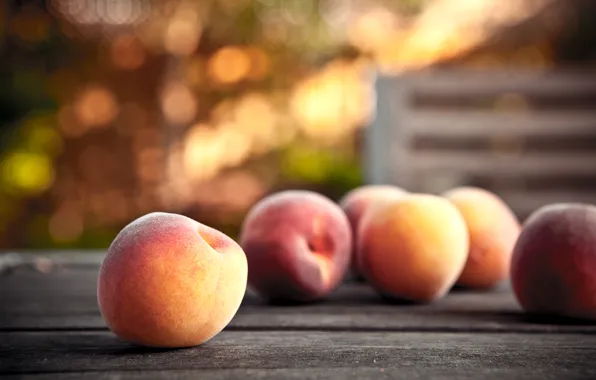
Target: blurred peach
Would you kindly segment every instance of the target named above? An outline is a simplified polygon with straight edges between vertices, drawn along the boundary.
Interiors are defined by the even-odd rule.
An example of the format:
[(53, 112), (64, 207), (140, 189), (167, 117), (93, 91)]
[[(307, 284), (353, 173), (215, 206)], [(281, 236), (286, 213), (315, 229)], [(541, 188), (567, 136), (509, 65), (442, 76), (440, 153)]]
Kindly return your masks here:
[(248, 280), (250, 285), (262, 296), (271, 301), (294, 301), (303, 302), (323, 299), (337, 287), (345, 276), (349, 263), (351, 247), (351, 231), (347, 218), (339, 207), (329, 199), (311, 191), (294, 190), (280, 192), (264, 198), (251, 209), (243, 223), (240, 238), (240, 243), (246, 253), (250, 270)]
[(465, 221), (456, 207), (444, 198), (428, 194), (409, 194), (370, 210), (361, 222), (358, 232), (357, 264), (365, 278), (383, 295), (392, 298), (416, 302), (431, 302), (444, 296), (453, 285), (463, 270), (468, 254), (468, 233)]
[(442, 194), (456, 206), (466, 221), (470, 238), (470, 244), (469, 253), (465, 268), (457, 282), (458, 285), (470, 288), (487, 288), (492, 287), (509, 278), (510, 264), (513, 247), (520, 233), (520, 225), (515, 215), (504, 201), (495, 194), (483, 189), (471, 187), (459, 187)]
[(365, 185), (351, 190), (340, 199), (339, 204), (346, 214), (350, 223), (352, 230), (353, 241), (352, 248), (352, 258), (351, 265), (353, 273), (358, 277), (360, 272), (356, 264), (356, 250), (358, 245), (357, 238), (357, 233), (360, 222), (365, 213), (373, 206), (387, 200), (397, 199), (408, 193), (399, 187), (388, 185)]

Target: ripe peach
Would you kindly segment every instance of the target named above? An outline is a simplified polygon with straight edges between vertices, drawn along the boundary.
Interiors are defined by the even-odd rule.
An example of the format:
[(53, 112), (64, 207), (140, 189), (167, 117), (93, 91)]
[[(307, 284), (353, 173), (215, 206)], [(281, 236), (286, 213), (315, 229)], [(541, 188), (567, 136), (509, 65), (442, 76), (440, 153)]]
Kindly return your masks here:
[(351, 247), (351, 233), (348, 220), (338, 205), (322, 195), (310, 191), (300, 190), (286, 190), (266, 197), (256, 204), (249, 212), (241, 228), (240, 243), (246, 253), (250, 270), (248, 278), (249, 285), (259, 294), (270, 301), (284, 301), (305, 302), (323, 299), (340, 284), (348, 269)]
[(181, 215), (156, 212), (144, 216), (127, 225), (116, 237), (110, 246), (99, 273), (97, 294), (100, 311), (109, 328), (122, 339), (136, 344), (155, 347), (186, 347), (202, 344), (220, 332), (231, 320), (239, 308), (247, 287), (247, 261), (242, 249), (229, 237), (219, 231)]
[(358, 265), (366, 279), (383, 295), (393, 298), (416, 302), (429, 302), (443, 297), (453, 285), (463, 269), (468, 253), (468, 233), (465, 221), (455, 206), (444, 198), (428, 194), (411, 194), (371, 209), (360, 223), (357, 254)]
[(357, 233), (360, 222), (364, 214), (372, 207), (382, 202), (399, 198), (408, 193), (399, 187), (388, 185), (366, 185), (349, 191), (338, 203), (347, 215), (352, 231), (353, 242), (352, 243), (352, 258), (351, 263), (352, 271), (358, 278), (360, 271), (356, 264), (356, 249), (358, 245), (357, 238)]
[(513, 253), (511, 269), (511, 279), (514, 292), (521, 306), (529, 313), (596, 320), (596, 206), (577, 203), (559, 203), (539, 208), (525, 222)]
[(509, 275), (511, 256), (514, 245), (520, 232), (520, 225), (515, 215), (504, 201), (495, 194), (483, 189), (471, 187), (459, 187), (446, 192), (442, 195), (452, 202), (458, 209), (466, 221), (470, 237), (468, 258), (465, 267), (456, 284), (467, 288), (490, 288), (507, 279)]

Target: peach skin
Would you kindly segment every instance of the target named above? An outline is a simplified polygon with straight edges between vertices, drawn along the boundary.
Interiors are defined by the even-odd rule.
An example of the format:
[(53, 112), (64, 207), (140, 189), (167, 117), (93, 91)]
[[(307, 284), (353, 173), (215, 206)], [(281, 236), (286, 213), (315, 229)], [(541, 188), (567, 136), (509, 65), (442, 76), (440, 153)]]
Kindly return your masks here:
[(353, 238), (352, 249), (351, 270), (356, 277), (360, 279), (360, 271), (356, 264), (356, 250), (358, 245), (357, 238), (357, 233), (360, 222), (363, 216), (371, 207), (384, 201), (400, 198), (406, 194), (406, 191), (398, 187), (390, 185), (366, 185), (354, 189), (345, 194), (343, 198), (339, 200), (339, 204), (346, 214), (350, 223)]
[(351, 232), (347, 218), (337, 204), (325, 197), (311, 191), (289, 190), (273, 194), (261, 200), (250, 210), (241, 228), (240, 244), (246, 253), (249, 267), (248, 281), (250, 286), (264, 298), (272, 302), (309, 302), (323, 299), (338, 286), (346, 274), (349, 263), (351, 247)]
[(442, 195), (453, 203), (458, 209), (464, 218), (468, 228), (470, 240), (470, 247), (467, 261), (463, 271), (456, 284), (463, 287), (472, 288), (490, 288), (509, 278), (512, 251), (521, 229), (519, 221), (505, 202), (495, 194), (483, 189), (471, 187), (459, 187), (446, 192)]
[(109, 328), (122, 339), (138, 345), (167, 348), (196, 346), (204, 343), (220, 332), (231, 320), (239, 308), (247, 287), (247, 261), (244, 253), (238, 244), (221, 232), (181, 215), (157, 212), (145, 215), (127, 225), (116, 237), (110, 246), (99, 272), (97, 295), (100, 311)]
[(557, 316), (589, 320), (596, 320), (596, 206), (577, 203), (559, 203), (539, 208), (526, 220), (514, 249), (511, 268), (511, 279), (514, 292), (518, 301), (524, 310), (531, 314)]
[(365, 216), (360, 224), (358, 240), (357, 259), (363, 275), (379, 293), (389, 298), (421, 303), (431, 302), (444, 296), (454, 284), (464, 267), (468, 252), (468, 233), (465, 221), (455, 206), (444, 198), (428, 194), (411, 194), (371, 209)]

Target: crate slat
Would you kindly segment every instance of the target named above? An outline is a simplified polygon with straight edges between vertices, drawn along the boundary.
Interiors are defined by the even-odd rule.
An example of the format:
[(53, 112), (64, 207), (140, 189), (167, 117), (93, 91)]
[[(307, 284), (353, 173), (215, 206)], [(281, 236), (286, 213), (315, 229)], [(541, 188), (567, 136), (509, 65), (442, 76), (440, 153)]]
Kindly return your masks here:
[(483, 111), (417, 111), (410, 112), (407, 119), (410, 127), (417, 136), (426, 136), (450, 138), (472, 138), (498, 136), (525, 137), (543, 136), (552, 137), (596, 137), (596, 112), (550, 112), (516, 113), (498, 113)]
[[(596, 204), (596, 186), (578, 191), (574, 185), (579, 180), (588, 183), (596, 181), (596, 106), (585, 109), (596, 97), (596, 71), (559, 70), (551, 71), (475, 71), (435, 69), (416, 73), (407, 73), (397, 76), (376, 78), (377, 108), (382, 111), (369, 130), (378, 137), (366, 147), (371, 158), (366, 164), (368, 170), (375, 171), (371, 183), (390, 183), (413, 191), (437, 193), (450, 187), (472, 185), (480, 177), (485, 184), (494, 183), (495, 189), (487, 188), (500, 194), (518, 215), (525, 216), (541, 206), (561, 202), (576, 202)], [(505, 110), (492, 107), (485, 99), (516, 93), (528, 100), (527, 106)], [(556, 178), (556, 191), (548, 188), (525, 191), (522, 184), (527, 180), (546, 180)], [(552, 97), (554, 108), (532, 108), (532, 97), (537, 98)], [(414, 97), (441, 99), (446, 101), (426, 103), (413, 102)], [(582, 108), (574, 107), (575, 102), (581, 102)], [(509, 140), (513, 145), (503, 146)]]
[(445, 171), (453, 171), (465, 173), (470, 175), (483, 174), (489, 174), (500, 177), (515, 176), (573, 175), (578, 176), (593, 176), (596, 172), (596, 152), (590, 153), (570, 153), (551, 155), (543, 153), (537, 154), (513, 155), (500, 155), (482, 152), (438, 151), (420, 151), (415, 153), (411, 153), (404, 165), (410, 166), (412, 172)]
[(389, 78), (401, 81), (405, 81), (407, 86), (412, 89), (414, 93), (421, 95), (444, 96), (448, 97), (457, 96), (482, 96), (512, 93), (529, 96), (537, 95), (544, 96), (564, 96), (596, 93), (596, 78), (592, 72), (564, 71), (547, 72), (535, 71), (483, 71), (436, 70), (432, 71), (410, 74), (406, 77)]

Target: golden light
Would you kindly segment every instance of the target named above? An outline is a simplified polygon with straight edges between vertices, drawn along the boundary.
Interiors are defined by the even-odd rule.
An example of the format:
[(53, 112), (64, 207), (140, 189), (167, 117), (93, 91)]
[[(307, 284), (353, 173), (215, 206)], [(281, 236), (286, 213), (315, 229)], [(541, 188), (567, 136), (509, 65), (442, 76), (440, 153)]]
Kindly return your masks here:
[(75, 104), (75, 113), (80, 123), (87, 126), (92, 127), (105, 126), (114, 120), (119, 112), (119, 108), (115, 98), (110, 90), (98, 85), (90, 86), (80, 94)]
[(496, 30), (505, 25), (512, 25), (536, 12), (548, 2), (543, 0), (528, 1), (470, 0), (435, 0), (417, 17), (399, 42), (400, 52), (394, 63), (402, 69), (422, 67), (441, 60), (453, 57), (476, 46)]
[(264, 95), (257, 93), (249, 93), (242, 98), (236, 106), (235, 113), (235, 121), (244, 133), (253, 140), (254, 147), (260, 150), (266, 148), (269, 143), (273, 142), (276, 123), (276, 115), (272, 104)]
[(248, 54), (250, 62), (250, 69), (247, 75), (248, 80), (258, 81), (263, 79), (267, 76), (270, 71), (271, 65), (269, 57), (263, 50), (257, 47), (252, 46), (245, 49), (245, 52)]
[(190, 90), (184, 83), (175, 82), (167, 85), (163, 91), (162, 100), (162, 110), (167, 121), (176, 124), (187, 124), (193, 121), (196, 115), (197, 109), (197, 100)]
[(197, 124), (190, 129), (184, 141), (184, 157), (183, 155), (184, 168), (188, 176), (194, 179), (203, 180), (213, 177), (221, 167), (220, 153), (218, 153), (219, 148), (217, 145), (216, 134), (210, 126), (203, 124)]
[(348, 38), (353, 45), (364, 51), (375, 52), (383, 45), (392, 39), (398, 28), (398, 20), (396, 15), (387, 9), (382, 7), (375, 7), (359, 15), (356, 19), (353, 26), (348, 29)]
[(323, 142), (331, 143), (342, 137), (369, 117), (372, 111), (372, 96), (370, 87), (363, 79), (358, 71), (350, 66), (340, 62), (331, 65), (316, 76), (311, 78), (297, 87), (292, 98), (292, 113), (300, 124), (303, 132), (310, 138)]
[(239, 164), (249, 157), (251, 150), (251, 140), (249, 136), (238, 128), (238, 126), (234, 123), (227, 123), (219, 126), (217, 137), (218, 156), (224, 166), (231, 167), (235, 166)]
[(324, 139), (335, 140), (341, 132), (342, 117), (344, 106), (342, 88), (324, 82), (320, 80), (314, 80), (305, 84), (296, 91), (293, 101), (293, 110), (295, 116), (301, 124), (303, 132), (309, 137), (315, 139)]
[(273, 147), (277, 147), (282, 146), (289, 143), (295, 139), (298, 133), (297, 128), (293, 119), (290, 115), (278, 115), (280, 116), (276, 127), (274, 131), (272, 142)]
[(246, 78), (251, 68), (251, 63), (249, 55), (242, 48), (230, 46), (231, 47), (225, 47), (217, 51), (211, 58), (208, 63), (208, 74), (213, 81), (224, 84), (232, 84), (240, 81)]
[(51, 237), (58, 242), (69, 242), (77, 240), (82, 235), (84, 228), (84, 221), (76, 204), (71, 202), (66, 202), (53, 214), (49, 221), (49, 225), (48, 226)]
[(184, 13), (179, 12), (170, 22), (166, 29), (164, 39), (164, 47), (170, 54), (181, 56), (187, 56), (192, 54), (198, 46), (202, 33), (202, 24), (198, 14), (191, 9), (186, 9)]
[(204, 124), (198, 124), (192, 127), (187, 134), (184, 142), (183, 159), (185, 172), (191, 178), (198, 180), (205, 180), (214, 177), (222, 168), (236, 166), (248, 157), (251, 149), (250, 138), (238, 128), (237, 124), (229, 122), (214, 127)]
[(1, 180), (3, 187), (9, 190), (12, 189), (30, 194), (38, 194), (46, 190), (53, 184), (55, 177), (54, 167), (49, 157), (42, 154), (26, 152), (14, 152), (3, 158), (1, 165)]
[(112, 61), (115, 66), (125, 70), (131, 70), (139, 68), (144, 62), (146, 58), (146, 54), (144, 48), (141, 43), (137, 38), (137, 37), (131, 34), (124, 34), (115, 38), (111, 46), (111, 57)]

